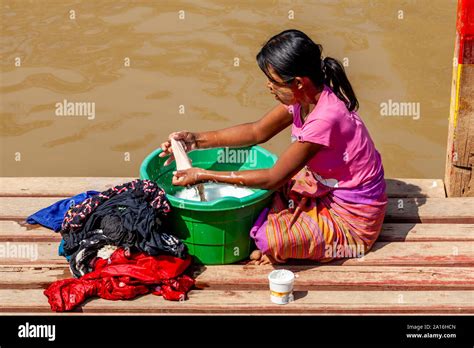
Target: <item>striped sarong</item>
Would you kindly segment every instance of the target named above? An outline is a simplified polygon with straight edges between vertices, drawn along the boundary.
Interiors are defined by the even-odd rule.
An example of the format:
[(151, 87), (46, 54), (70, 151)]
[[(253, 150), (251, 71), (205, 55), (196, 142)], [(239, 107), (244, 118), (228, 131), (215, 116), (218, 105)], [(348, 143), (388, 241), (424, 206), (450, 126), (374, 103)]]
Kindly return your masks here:
[(387, 198), (385, 192), (380, 199), (369, 203), (353, 203), (347, 202), (333, 195), (332, 189), (319, 183), (312, 172), (305, 167), (280, 189), (274, 193), (271, 205), (262, 211), (250, 233), (256, 244), (263, 254), (272, 256), (276, 262), (283, 263), (290, 259), (307, 259), (325, 262), (341, 258), (361, 257), (370, 249), (380, 233), (387, 205)]

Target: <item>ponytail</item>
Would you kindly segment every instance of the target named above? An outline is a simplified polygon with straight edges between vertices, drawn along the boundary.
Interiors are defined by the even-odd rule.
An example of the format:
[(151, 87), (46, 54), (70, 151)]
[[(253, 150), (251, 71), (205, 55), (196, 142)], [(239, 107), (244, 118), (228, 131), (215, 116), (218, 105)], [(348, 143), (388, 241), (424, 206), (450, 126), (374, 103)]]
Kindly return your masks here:
[(324, 75), (324, 83), (330, 87), (340, 100), (341, 100), (345, 103), (348, 110), (351, 111), (357, 111), (359, 104), (355, 94), (351, 85), (348, 79), (343, 66), (340, 61), (330, 57), (322, 58), (321, 63), (322, 71)]

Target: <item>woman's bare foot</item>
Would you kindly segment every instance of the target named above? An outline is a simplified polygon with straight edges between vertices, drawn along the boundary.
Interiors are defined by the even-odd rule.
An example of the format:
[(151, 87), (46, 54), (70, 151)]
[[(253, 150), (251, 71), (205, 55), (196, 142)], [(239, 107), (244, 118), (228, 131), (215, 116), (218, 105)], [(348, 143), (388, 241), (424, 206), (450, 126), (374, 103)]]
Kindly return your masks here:
[(262, 254), (260, 250), (257, 249), (253, 251), (250, 255), (250, 260), (255, 261), (260, 259), (262, 255)]
[(276, 263), (274, 259), (271, 256), (262, 254), (263, 253), (259, 250), (255, 250), (251, 253), (250, 258), (251, 261), (248, 262), (248, 264), (253, 265), (270, 265)]

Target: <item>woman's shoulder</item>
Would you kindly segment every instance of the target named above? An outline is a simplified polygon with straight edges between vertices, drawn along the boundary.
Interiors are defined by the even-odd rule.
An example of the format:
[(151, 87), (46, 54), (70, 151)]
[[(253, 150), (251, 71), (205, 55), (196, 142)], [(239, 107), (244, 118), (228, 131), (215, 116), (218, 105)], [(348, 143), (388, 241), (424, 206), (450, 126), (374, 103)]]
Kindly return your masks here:
[(321, 97), (321, 102), (320, 109), (327, 111), (332, 111), (332, 113), (339, 114), (343, 113), (344, 114), (351, 113), (347, 108), (346, 104), (333, 92), (331, 88), (325, 85), (324, 91)]
[(317, 104), (307, 119), (318, 120), (323, 120), (329, 123), (334, 124), (342, 122), (350, 112), (347, 108), (344, 102), (337, 97), (327, 85), (325, 88), (319, 99)]

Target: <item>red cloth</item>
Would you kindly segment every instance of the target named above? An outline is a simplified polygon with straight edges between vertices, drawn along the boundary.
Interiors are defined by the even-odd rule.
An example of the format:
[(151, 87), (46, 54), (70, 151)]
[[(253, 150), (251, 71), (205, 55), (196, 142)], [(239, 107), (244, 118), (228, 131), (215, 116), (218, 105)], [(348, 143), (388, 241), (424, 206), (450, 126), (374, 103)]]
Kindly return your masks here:
[(113, 253), (109, 259), (98, 259), (92, 272), (85, 275), (79, 279), (68, 279), (56, 281), (44, 291), (52, 310), (59, 312), (72, 310), (90, 297), (95, 296), (111, 300), (131, 299), (137, 296), (151, 292), (156, 295), (160, 295), (167, 300), (184, 300), (188, 292), (194, 284), (194, 280), (186, 275), (181, 275), (191, 263), (191, 257), (182, 259), (167, 255), (151, 256), (141, 252), (132, 254), (120, 247)]

